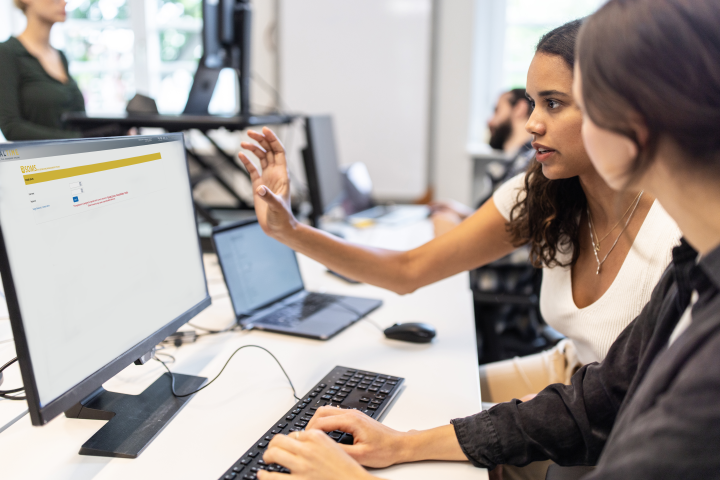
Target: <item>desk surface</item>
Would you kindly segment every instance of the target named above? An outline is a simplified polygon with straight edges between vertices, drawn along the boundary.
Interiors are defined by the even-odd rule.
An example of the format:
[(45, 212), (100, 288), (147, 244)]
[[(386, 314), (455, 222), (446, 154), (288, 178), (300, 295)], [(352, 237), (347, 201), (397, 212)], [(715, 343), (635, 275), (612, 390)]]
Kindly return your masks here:
[[(423, 429), (446, 424), (453, 418), (469, 415), (481, 410), (472, 304), (467, 274), (461, 274), (403, 296), (369, 285), (350, 285), (326, 272), (325, 268), (308, 258), (299, 257), (302, 274), (309, 290), (382, 298), (385, 305), (369, 316), (382, 326), (405, 321), (423, 321), (437, 326), (438, 335), (432, 344), (410, 344), (386, 339), (372, 323), (362, 320), (326, 342), (256, 331), (228, 333), (201, 338), (195, 343), (165, 350), (177, 358), (172, 371), (213, 377), (236, 347), (252, 343), (266, 347), (279, 358), (302, 396), (336, 364), (404, 377), (407, 384), (382, 422), (396, 430)], [(138, 478), (215, 479), (295, 403), (286, 380), (273, 359), (259, 349), (246, 349), (238, 353), (221, 376), (211, 387), (197, 394), (137, 460), (79, 456), (78, 448), (104, 424), (100, 421), (57, 418), (44, 427), (32, 427), (27, 415), (0, 433), (1, 478), (67, 479), (94, 480)], [(391, 467), (375, 472), (386, 479), (487, 478), (487, 473), (466, 463), (425, 462)], [(234, 316), (215, 255), (204, 255), (213, 305), (191, 323), (217, 329), (231, 324)], [(416, 225), (358, 232), (355, 239), (367, 243), (409, 248), (429, 238), (432, 231), (428, 221)], [(163, 372), (155, 361), (141, 367), (131, 365), (104, 386), (109, 390), (138, 395)], [(1, 401), (0, 406), (0, 427), (27, 407), (22, 402)], [(7, 344), (0, 344), (0, 360), (12, 357)]]

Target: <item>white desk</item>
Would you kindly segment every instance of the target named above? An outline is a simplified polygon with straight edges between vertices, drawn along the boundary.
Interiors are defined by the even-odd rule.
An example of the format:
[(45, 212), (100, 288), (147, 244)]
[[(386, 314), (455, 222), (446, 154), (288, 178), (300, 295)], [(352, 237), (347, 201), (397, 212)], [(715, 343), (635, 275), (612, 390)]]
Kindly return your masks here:
[[(388, 340), (370, 322), (360, 321), (327, 342), (256, 331), (242, 333), (234, 332), (200, 338), (196, 343), (166, 350), (178, 359), (171, 369), (176, 372), (213, 377), (236, 348), (246, 344), (263, 345), (277, 356), (294, 382), (299, 395), (303, 395), (337, 364), (406, 378), (406, 386), (384, 419), (386, 425), (400, 430), (421, 429), (447, 424), (450, 419), (469, 415), (481, 410), (471, 293), (466, 274), (461, 274), (402, 297), (369, 285), (351, 285), (327, 273), (321, 265), (304, 257), (299, 258), (307, 289), (379, 298), (386, 303), (370, 317), (383, 326), (399, 321), (423, 321), (435, 325), (439, 334), (431, 344), (421, 345)], [(216, 479), (295, 403), (284, 375), (270, 356), (258, 349), (245, 349), (237, 354), (223, 374), (212, 386), (196, 395), (168, 426), (136, 460), (79, 456), (79, 447), (103, 425), (101, 421), (56, 418), (44, 427), (32, 427), (27, 415), (0, 434), (0, 476), (4, 479), (71, 479), (76, 480), (135, 479)], [(488, 474), (466, 463), (425, 462), (392, 467), (376, 473), (387, 479), (485, 479)], [(215, 328), (230, 325), (234, 317), (216, 258), (205, 254), (210, 293), (214, 296), (213, 305), (193, 320), (194, 324)], [(104, 386), (109, 390), (138, 394), (164, 372), (159, 364), (151, 362), (141, 367), (131, 365)], [(432, 229), (427, 222), (396, 229), (396, 241), (404, 241), (409, 248), (426, 240)], [(379, 238), (390, 244), (387, 232), (368, 231), (358, 233), (358, 239), (377, 244)], [(0, 428), (11, 416), (6, 402), (0, 402)]]

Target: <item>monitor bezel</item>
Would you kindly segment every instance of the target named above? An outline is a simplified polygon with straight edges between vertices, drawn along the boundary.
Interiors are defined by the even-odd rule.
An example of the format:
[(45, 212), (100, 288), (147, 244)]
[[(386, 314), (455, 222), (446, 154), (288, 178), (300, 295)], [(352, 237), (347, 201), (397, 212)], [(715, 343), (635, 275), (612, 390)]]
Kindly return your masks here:
[[(30, 418), (33, 425), (40, 426), (47, 423), (93, 393), (106, 382), (149, 351), (155, 346), (211, 304), (199, 235), (197, 231), (197, 215), (193, 202), (193, 211), (198, 250), (203, 267), (202, 271), (205, 284), (205, 298), (125, 352), (90, 375), (44, 406), (41, 405), (18, 299), (4, 239), (3, 227), (0, 222), (0, 269), (20, 371), (23, 380)], [(192, 189), (186, 151), (184, 147), (184, 137), (182, 133), (169, 133), (160, 135), (150, 135), (127, 137), (107, 137), (92, 139), (74, 139), (28, 142), (12, 142), (13, 149), (43, 144), (114, 141), (136, 141), (145, 138), (171, 137), (170, 141), (179, 141), (183, 147), (184, 157), (190, 191), (192, 200)]]

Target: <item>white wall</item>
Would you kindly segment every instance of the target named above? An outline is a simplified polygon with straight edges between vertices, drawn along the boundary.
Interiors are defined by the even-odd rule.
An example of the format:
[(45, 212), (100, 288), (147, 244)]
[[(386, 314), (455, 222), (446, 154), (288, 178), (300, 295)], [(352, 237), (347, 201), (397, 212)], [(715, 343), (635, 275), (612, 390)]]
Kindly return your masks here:
[(505, 0), (436, 0), (437, 10), (435, 41), (435, 74), (433, 103), (431, 173), (435, 199), (453, 199), (467, 204), (471, 203), (473, 166), (469, 152), (472, 138), (484, 138), (487, 123), (501, 86)]
[(288, 107), (293, 111), (311, 114), (333, 114), (341, 164), (364, 161), (370, 170), (376, 197), (409, 200), (423, 195), (427, 186), (427, 141), (429, 102), (431, 0), (283, 0), (280, 4), (280, 60), (281, 92)]

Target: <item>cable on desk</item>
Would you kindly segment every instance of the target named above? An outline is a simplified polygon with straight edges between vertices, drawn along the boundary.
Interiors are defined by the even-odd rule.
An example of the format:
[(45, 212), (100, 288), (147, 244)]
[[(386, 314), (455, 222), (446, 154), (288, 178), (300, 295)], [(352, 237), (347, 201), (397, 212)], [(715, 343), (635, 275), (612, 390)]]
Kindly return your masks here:
[(339, 300), (336, 300), (336, 303), (340, 305), (340, 306), (361, 317), (360, 320), (364, 320), (368, 322), (374, 326), (380, 331), (384, 332), (384, 328), (378, 324), (368, 315), (363, 316), (362, 312), (358, 311), (351, 306)]
[(171, 377), (171, 390), (174, 396), (180, 398), (192, 395), (210, 386), (214, 381), (218, 379), (236, 353), (246, 348), (258, 348), (268, 353), (276, 362), (283, 372), (291, 387), (295, 399), (299, 401), (300, 399), (296, 394), (295, 388), (289, 376), (280, 362), (270, 351), (263, 347), (258, 345), (245, 345), (240, 347), (233, 352), (217, 375), (205, 385), (193, 391), (181, 394), (178, 394), (175, 390), (175, 379), (174, 375), (163, 361), (156, 357), (153, 358), (162, 364)]
[[(17, 393), (25, 390), (24, 387), (14, 389), (8, 390), (0, 390), (0, 397), (5, 398), (11, 400), (25, 400), (28, 398), (25, 396), (14, 396), (8, 394)], [(14, 363), (18, 361), (18, 357), (15, 357), (0, 368), (0, 372), (4, 371), (7, 368)]]

